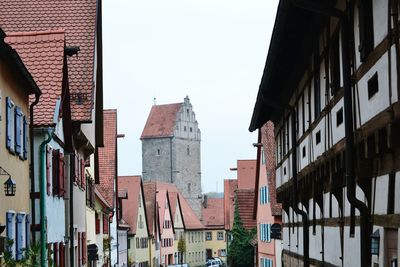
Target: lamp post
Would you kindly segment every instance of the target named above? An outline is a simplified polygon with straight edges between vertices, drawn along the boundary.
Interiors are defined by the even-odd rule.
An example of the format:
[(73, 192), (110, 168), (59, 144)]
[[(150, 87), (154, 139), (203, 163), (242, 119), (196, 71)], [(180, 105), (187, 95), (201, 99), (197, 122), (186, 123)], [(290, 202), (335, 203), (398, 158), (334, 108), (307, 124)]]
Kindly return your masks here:
[(16, 190), (16, 182), (12, 179), (10, 174), (0, 166), (0, 176), (6, 176), (9, 178), (5, 181), (4, 186), (5, 197), (6, 196), (15, 196)]

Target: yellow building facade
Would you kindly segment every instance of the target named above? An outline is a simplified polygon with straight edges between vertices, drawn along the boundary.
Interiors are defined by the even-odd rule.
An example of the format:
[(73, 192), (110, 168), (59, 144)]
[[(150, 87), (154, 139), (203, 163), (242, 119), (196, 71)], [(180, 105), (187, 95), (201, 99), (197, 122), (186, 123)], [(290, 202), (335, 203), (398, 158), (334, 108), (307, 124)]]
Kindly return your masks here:
[(207, 229), (205, 232), (205, 245), (206, 257), (209, 258), (219, 258), (226, 263), (227, 252), (226, 249), (227, 245), (226, 240), (226, 234), (225, 230), (223, 228), (219, 229)]

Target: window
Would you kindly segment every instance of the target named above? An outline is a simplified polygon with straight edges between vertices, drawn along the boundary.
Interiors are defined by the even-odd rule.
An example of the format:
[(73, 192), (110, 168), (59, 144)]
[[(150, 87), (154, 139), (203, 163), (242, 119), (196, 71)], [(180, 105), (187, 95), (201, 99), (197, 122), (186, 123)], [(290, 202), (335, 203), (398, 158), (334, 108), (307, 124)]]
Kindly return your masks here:
[(284, 175), (286, 175), (286, 167), (283, 168)]
[(109, 233), (108, 228), (109, 230), (109, 225), (108, 216), (104, 214), (103, 217), (103, 234), (107, 234)]
[(157, 149), (156, 155), (159, 156), (161, 155), (161, 150), (159, 149)]
[(362, 1), (358, 1), (359, 23), (359, 35), (360, 43), (359, 47), (360, 57), (361, 62), (365, 62), (367, 57), (372, 51), (374, 47), (374, 38), (373, 19), (373, 15), (372, 0), (364, 0)]
[(142, 215), (139, 215), (139, 229), (143, 229), (144, 225), (142, 217)]
[(340, 67), (339, 46), (339, 33), (336, 33), (333, 37), (330, 49), (330, 56), (329, 60), (330, 64), (331, 86), (331, 95), (335, 95), (340, 88)]
[(218, 252), (218, 256), (221, 257), (226, 257), (226, 250), (224, 249), (219, 249)]
[(184, 126), (184, 130), (186, 133), (186, 126)]
[(190, 194), (191, 190), (191, 183), (188, 183), (188, 191)]
[(188, 144), (187, 149), (187, 155), (190, 155), (190, 148)]
[(302, 132), (304, 135), (305, 131), (305, 100), (304, 93), (301, 97), (301, 102), (302, 100), (301, 104), (302, 120)]
[(271, 225), (269, 224), (259, 224), (259, 237), (261, 241), (265, 242), (269, 242), (271, 241), (270, 232), (271, 228), (270, 230)]
[(47, 190), (47, 194), (60, 197), (63, 197), (65, 193), (65, 178), (66, 180), (64, 169), (65, 169), (64, 158), (64, 154), (58, 149), (54, 149), (47, 145), (46, 152), (46, 172)]
[(269, 199), (269, 190), (267, 186), (262, 186), (259, 191), (260, 191), (260, 204), (266, 204), (270, 202)]
[(343, 108), (341, 108), (337, 111), (336, 116), (336, 124), (338, 128), (343, 122)]
[(100, 234), (100, 217), (98, 213), (96, 211), (95, 216), (95, 231), (96, 235), (99, 234)]
[(206, 232), (206, 240), (212, 240), (212, 232)]
[(321, 134), (320, 129), (316, 134), (316, 144), (318, 145), (321, 141)]
[(217, 240), (224, 240), (224, 232), (220, 231), (217, 233)]
[(379, 91), (378, 82), (378, 75), (376, 72), (368, 81), (368, 99), (370, 99)]
[(6, 101), (6, 146), (10, 153), (12, 153), (18, 156), (23, 160), (26, 160), (28, 156), (28, 126), (27, 119), (24, 115), (21, 108), (15, 105), (11, 98), (7, 96)]
[(302, 148), (302, 158), (305, 158), (306, 156), (306, 148), (304, 145)]
[(266, 163), (264, 147), (262, 145), (261, 150), (261, 161), (262, 165), (265, 165)]
[(261, 257), (263, 258), (260, 258), (260, 267), (273, 267), (273, 260), (271, 259), (265, 258)]

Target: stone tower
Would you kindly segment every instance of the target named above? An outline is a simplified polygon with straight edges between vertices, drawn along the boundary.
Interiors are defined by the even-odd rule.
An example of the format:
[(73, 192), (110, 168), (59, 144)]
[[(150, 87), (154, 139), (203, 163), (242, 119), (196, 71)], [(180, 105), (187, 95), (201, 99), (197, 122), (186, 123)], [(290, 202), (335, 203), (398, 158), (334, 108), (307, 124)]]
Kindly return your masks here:
[(201, 157), (200, 153), (201, 135), (192, 105), (187, 95), (183, 103), (179, 103), (162, 105), (153, 105), (141, 136), (142, 146), (142, 168), (144, 181), (157, 181), (171, 183), (175, 184), (180, 191), (187, 200), (200, 219), (201, 217), (201, 204), (202, 200), (201, 179)]

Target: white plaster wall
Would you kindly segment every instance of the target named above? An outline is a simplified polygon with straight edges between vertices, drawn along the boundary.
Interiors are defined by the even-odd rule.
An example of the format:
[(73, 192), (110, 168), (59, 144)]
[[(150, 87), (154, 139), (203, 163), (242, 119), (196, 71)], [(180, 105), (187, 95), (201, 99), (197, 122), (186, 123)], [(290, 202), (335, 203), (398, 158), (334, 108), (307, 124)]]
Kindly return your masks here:
[[(374, 214), (380, 214), (382, 215), (387, 214), (388, 192), (389, 175), (383, 175), (385, 176), (381, 176), (376, 179), (376, 185), (375, 206), (375, 210)], [(371, 193), (373, 197), (374, 196), (372, 191)], [(373, 183), (375, 179), (374, 177), (373, 181)], [(374, 189), (373, 186), (372, 189)], [(374, 187), (374, 182), (373, 185)]]
[[(307, 138), (305, 138), (301, 143), (299, 147), (299, 150), (298, 157), (300, 160), (300, 164), (298, 167), (298, 168), (300, 171), (309, 164), (309, 139)], [(303, 157), (303, 147), (305, 147), (306, 152), (305, 157)]]
[(310, 258), (316, 259), (321, 261), (322, 259), (322, 255), (321, 253), (322, 249), (322, 245), (321, 230), (322, 230), (321, 226), (316, 226), (316, 232), (314, 236), (312, 233), (312, 222), (309, 230), (310, 236), (309, 242), (310, 246), (309, 248)]
[(392, 91), (392, 95), (391, 99), (392, 103), (396, 102), (398, 101), (397, 84), (397, 73), (396, 58), (396, 54), (395, 45), (392, 45), (391, 48), (391, 54), (390, 52), (391, 60), (391, 77)]
[(350, 231), (350, 227), (344, 227), (344, 266), (353, 267), (361, 267), (360, 264), (360, 231), (359, 227), (355, 227), (355, 235), (354, 239), (349, 237)]
[(341, 256), (340, 243), (340, 232), (339, 227), (325, 227), (324, 230), (325, 236), (324, 240), (325, 250), (324, 256), (326, 261), (333, 264), (340, 266), (341, 265), (340, 254)]
[(343, 109), (343, 99), (344, 98), (340, 99), (332, 109), (331, 112), (331, 116), (332, 136), (332, 144), (334, 145), (338, 142), (343, 138), (344, 138), (345, 133), (344, 122), (344, 108), (343, 111), (343, 121), (338, 127), (337, 124), (337, 113), (342, 107)]
[[(358, 83), (359, 101), (356, 101), (357, 105), (360, 103), (361, 120), (361, 125), (367, 122), (377, 114), (385, 109), (389, 106), (389, 88), (388, 65), (388, 56), (386, 52), (371, 69), (362, 77)], [(378, 85), (379, 91), (370, 99), (368, 99), (368, 80), (376, 73), (378, 73)], [(358, 109), (357, 111), (357, 119), (358, 117)]]
[[(325, 151), (325, 121), (323, 118), (314, 129), (312, 132), (313, 143), (314, 155), (314, 160), (318, 159), (318, 157), (322, 155)], [(320, 132), (321, 137), (321, 141), (317, 146), (316, 141), (316, 134), (319, 130)]]
[(377, 0), (373, 0), (373, 16), (374, 38), (374, 43), (375, 47), (384, 40), (388, 33), (388, 18), (387, 20), (388, 14), (388, 1)]
[(275, 173), (276, 177), (275, 180), (276, 178), (276, 187), (279, 187), (284, 183), (282, 179), (283, 179), (283, 170), (282, 166), (281, 166), (277, 168)]
[(326, 106), (327, 103), (325, 94), (326, 90), (326, 75), (325, 64), (325, 60), (323, 60), (321, 61), (320, 70), (320, 87), (321, 93), (320, 97), (321, 105), (321, 110), (323, 110)]
[(119, 244), (118, 253), (119, 263), (118, 261), (119, 266), (128, 266), (127, 263), (128, 256), (127, 241), (127, 231), (125, 230), (118, 230), (118, 240)]
[(110, 234), (111, 240), (110, 244), (111, 252), (111, 266), (115, 266), (113, 265), (116, 264), (118, 259), (118, 252), (117, 233), (117, 227), (116, 216), (113, 216), (113, 219), (111, 224), (110, 225)]

